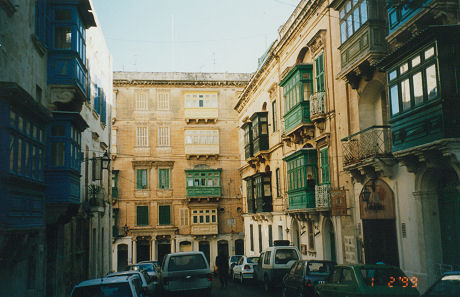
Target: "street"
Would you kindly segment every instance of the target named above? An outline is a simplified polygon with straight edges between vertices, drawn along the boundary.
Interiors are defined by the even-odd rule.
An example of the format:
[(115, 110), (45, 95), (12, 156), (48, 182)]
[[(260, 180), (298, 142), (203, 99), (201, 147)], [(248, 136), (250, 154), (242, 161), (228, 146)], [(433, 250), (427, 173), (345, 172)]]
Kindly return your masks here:
[(277, 297), (281, 296), (281, 288), (275, 288), (271, 289), (269, 293), (265, 293), (261, 284), (257, 284), (250, 282), (243, 284), (229, 279), (228, 283), (226, 288), (221, 288), (218, 278), (214, 278), (212, 288), (212, 297), (263, 297)]

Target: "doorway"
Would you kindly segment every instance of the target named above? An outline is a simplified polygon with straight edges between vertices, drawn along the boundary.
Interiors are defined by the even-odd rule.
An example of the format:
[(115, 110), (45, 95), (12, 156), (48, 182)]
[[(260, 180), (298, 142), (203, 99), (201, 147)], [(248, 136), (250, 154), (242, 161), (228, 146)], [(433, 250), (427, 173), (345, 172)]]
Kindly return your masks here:
[(325, 255), (325, 259), (328, 260), (335, 262), (337, 261), (336, 256), (336, 252), (335, 235), (332, 222), (328, 217), (325, 221), (323, 234), (324, 234), (323, 240), (324, 238)]
[(119, 244), (117, 247), (117, 271), (126, 271), (128, 267), (128, 245), (126, 244)]
[(218, 250), (218, 255), (224, 255), (227, 259), (229, 255), (228, 242), (227, 240), (219, 240), (217, 244)]
[(210, 245), (208, 241), (200, 241), (199, 244), (199, 251), (202, 251), (205, 255), (208, 262), (209, 264), (210, 262)]
[(166, 239), (167, 240), (159, 240), (158, 243), (157, 250), (158, 260), (161, 265), (162, 265), (164, 257), (171, 252), (171, 245), (170, 240)]
[(238, 239), (236, 240), (235, 241), (235, 254), (238, 255), (244, 255), (244, 240), (242, 239)]
[(187, 252), (192, 251), (192, 245), (190, 241), (182, 241), (181, 243), (180, 241), (179, 247), (179, 251), (182, 252)]
[(137, 258), (136, 256), (137, 263), (141, 261), (146, 261), (150, 260), (150, 240), (144, 239), (138, 239), (136, 242), (136, 252)]
[(365, 259), (367, 264), (374, 264), (378, 262), (382, 262), (390, 265), (399, 266), (398, 248), (397, 247), (395, 220), (389, 219), (377, 219), (373, 220), (363, 220), (363, 231), (364, 237)]

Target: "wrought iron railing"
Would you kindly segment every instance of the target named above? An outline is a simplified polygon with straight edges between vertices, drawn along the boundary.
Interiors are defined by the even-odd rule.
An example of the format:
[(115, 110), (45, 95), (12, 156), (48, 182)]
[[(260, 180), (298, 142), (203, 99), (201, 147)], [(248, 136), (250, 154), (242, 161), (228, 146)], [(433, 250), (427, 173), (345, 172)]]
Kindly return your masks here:
[(322, 185), (316, 185), (315, 188), (315, 200), (316, 208), (329, 208), (330, 206), (330, 185), (328, 184), (324, 184)]
[(345, 166), (350, 165), (371, 157), (389, 154), (391, 151), (391, 132), (389, 126), (372, 126), (342, 139), (343, 161)]
[(310, 96), (310, 118), (315, 117), (326, 114), (325, 101), (325, 92), (316, 92)]

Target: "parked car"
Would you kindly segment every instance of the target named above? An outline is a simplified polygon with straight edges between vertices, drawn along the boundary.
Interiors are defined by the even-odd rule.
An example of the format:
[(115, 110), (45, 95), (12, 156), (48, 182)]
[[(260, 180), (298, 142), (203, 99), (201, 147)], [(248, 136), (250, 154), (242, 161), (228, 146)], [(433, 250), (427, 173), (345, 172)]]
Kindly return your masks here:
[(254, 277), (254, 266), (256, 266), (259, 260), (259, 257), (253, 257), (241, 256), (237, 264), (233, 267), (232, 274), (232, 279), (235, 280), (237, 279), (243, 284), (245, 280), (252, 280)]
[(240, 258), (244, 256), (245, 255), (232, 255), (234, 256), (230, 256), (228, 260), (229, 274), (231, 275), (233, 272), (233, 268), (238, 262)]
[(315, 293), (320, 297), (359, 296), (390, 296), (395, 297), (399, 296), (414, 297), (419, 296), (415, 283), (412, 283), (408, 277), (398, 267), (381, 264), (370, 265), (368, 264), (352, 264), (348, 265), (339, 265), (335, 266), (329, 281), (323, 284), (318, 284), (315, 288)]
[(159, 263), (156, 261), (143, 261), (138, 263), (130, 265), (128, 267), (129, 270), (139, 271), (140, 270), (146, 270), (150, 277), (158, 277), (158, 274), (159, 266), (154, 263), (154, 262)]
[(150, 296), (154, 296), (154, 295), (156, 288), (158, 282), (153, 282), (150, 278), (150, 277), (145, 270), (138, 271), (130, 270), (131, 271), (126, 271), (110, 273), (105, 277), (111, 278), (110, 277), (126, 276), (133, 275), (137, 275), (140, 277), (141, 281), (142, 287), (145, 293)]
[(451, 272), (447, 272), (430, 287), (421, 297), (445, 297), (460, 296), (460, 271), (453, 271)]
[(284, 275), (282, 282), (282, 293), (283, 297), (300, 297), (314, 296), (314, 287), (318, 284), (325, 283), (331, 274), (335, 263), (331, 261), (313, 260), (300, 260), (293, 264), (293, 265), (288, 273)]
[(301, 259), (300, 252), (296, 246), (284, 245), (288, 242), (283, 241), (280, 245), (271, 246), (264, 251), (259, 258), (258, 264), (254, 267), (255, 271), (255, 279), (258, 281), (263, 283), (265, 292), (268, 292), (272, 286), (280, 286), (283, 276), (288, 273), (291, 267), (296, 261)]
[(183, 252), (171, 253), (165, 256), (160, 272), (160, 284), (164, 295), (182, 293), (202, 293), (200, 294), (206, 297), (210, 297), (211, 293), (212, 275), (206, 258), (203, 252), (199, 251), (195, 251), (191, 252)]
[(106, 278), (101, 278), (89, 280), (84, 281), (75, 286), (72, 291), (70, 297), (116, 297), (120, 296), (127, 297), (142, 297), (146, 295), (143, 292), (140, 277), (137, 275), (130, 275), (128, 276), (121, 276)]

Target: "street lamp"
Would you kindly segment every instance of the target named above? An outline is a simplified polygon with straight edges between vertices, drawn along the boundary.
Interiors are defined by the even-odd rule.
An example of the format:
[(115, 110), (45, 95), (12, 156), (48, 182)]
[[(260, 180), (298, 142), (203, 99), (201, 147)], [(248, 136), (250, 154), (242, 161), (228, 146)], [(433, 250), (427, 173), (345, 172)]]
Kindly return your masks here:
[(106, 150), (104, 154), (101, 158), (101, 163), (102, 169), (107, 169), (107, 170), (109, 169), (110, 159)]

